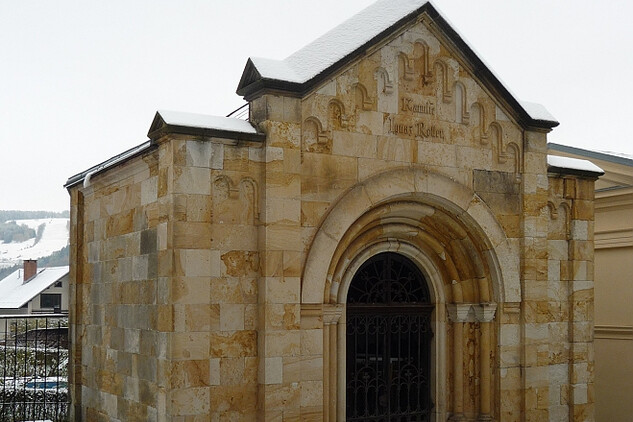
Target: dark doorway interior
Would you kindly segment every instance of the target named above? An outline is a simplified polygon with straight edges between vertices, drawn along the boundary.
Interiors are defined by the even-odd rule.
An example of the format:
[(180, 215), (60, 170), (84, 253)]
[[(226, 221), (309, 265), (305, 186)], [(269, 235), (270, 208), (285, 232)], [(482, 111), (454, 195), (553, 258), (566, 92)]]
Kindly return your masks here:
[(430, 421), (432, 407), (430, 378), (431, 362), (430, 350), (432, 337), (431, 320), (432, 305), (427, 284), (421, 272), (407, 257), (394, 253), (382, 253), (372, 257), (362, 265), (355, 275), (350, 286), (347, 299), (346, 421), (382, 421), (387, 422)]

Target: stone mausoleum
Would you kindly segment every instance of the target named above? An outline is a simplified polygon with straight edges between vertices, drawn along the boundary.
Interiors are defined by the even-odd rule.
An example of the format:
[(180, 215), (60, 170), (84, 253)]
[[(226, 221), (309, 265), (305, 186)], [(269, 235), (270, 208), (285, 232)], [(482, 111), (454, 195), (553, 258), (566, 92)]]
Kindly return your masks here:
[(67, 180), (71, 201), (71, 392), (74, 421), (593, 421), (593, 184), (602, 171), (587, 161), (547, 156), (546, 136), (558, 123), (543, 107), (517, 100), (430, 2), (381, 0), (284, 60), (249, 58), (236, 91), (248, 102), (248, 120), (159, 110), (149, 130), (149, 141)]

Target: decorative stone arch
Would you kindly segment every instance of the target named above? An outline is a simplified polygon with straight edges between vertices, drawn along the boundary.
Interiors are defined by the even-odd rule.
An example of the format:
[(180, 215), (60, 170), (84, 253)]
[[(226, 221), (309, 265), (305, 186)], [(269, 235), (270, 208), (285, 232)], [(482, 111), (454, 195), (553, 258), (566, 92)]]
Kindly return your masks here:
[(560, 200), (555, 203), (551, 201), (546, 202), (549, 212), (548, 237), (553, 238), (559, 238), (556, 240), (566, 240), (568, 232), (570, 234), (571, 214), (571, 207), (568, 202), (564, 200)]
[(453, 94), (452, 90), (453, 84), (451, 84), (451, 76), (449, 72), (449, 66), (444, 60), (440, 59), (436, 59), (433, 65), (433, 70), (437, 83), (441, 85), (441, 94), (443, 102), (448, 103), (452, 101)]
[(414, 63), (414, 59), (404, 52), (400, 52), (398, 55), (399, 69), (399, 75), (405, 80), (409, 81), (414, 79), (415, 69)]
[(455, 97), (455, 115), (456, 123), (467, 125), (469, 124), (470, 114), (468, 104), (467, 92), (466, 87), (461, 81), (455, 81), (453, 90)]
[(348, 119), (346, 113), (344, 104), (340, 100), (336, 98), (332, 98), (328, 103), (328, 116), (329, 130), (333, 130), (345, 128), (347, 127)]
[(362, 83), (358, 82), (351, 85), (354, 96), (354, 101), (357, 107), (363, 110), (371, 110), (374, 104), (374, 101), (369, 94), (367, 89)]
[(486, 111), (483, 103), (478, 102), (474, 102), (470, 107), (470, 117), (469, 122), (473, 127), (472, 131), (472, 135), (474, 140), (479, 140), (480, 145), (486, 145), (488, 142), (488, 136), (486, 122)]
[(304, 121), (302, 127), (302, 148), (306, 151), (311, 151), (327, 152), (327, 153), (331, 152), (331, 141), (332, 135), (331, 131), (325, 131), (321, 122), (316, 116), (309, 116)]
[(445, 210), (454, 217), (455, 223), (460, 222), (486, 247), (485, 256), (490, 268), (492, 280), (492, 286), (497, 302), (519, 302), (521, 297), (519, 276), (520, 270), (517, 247), (508, 241), (501, 226), (485, 203), (470, 189), (440, 174), (429, 172), (419, 167), (407, 167), (388, 171), (374, 176), (356, 185), (340, 198), (332, 207), (317, 231), (308, 252), (302, 278), (301, 303), (329, 303), (325, 296), (326, 283), (332, 280), (331, 268), (335, 254), (346, 232), (362, 216), (377, 205), (387, 203), (392, 199), (415, 196), (417, 201), (423, 204)]
[(517, 143), (513, 142), (509, 142), (507, 146), (505, 156), (513, 159), (512, 163), (516, 179), (518, 183), (520, 180), (520, 174), (523, 172), (521, 167), (522, 163), (521, 149)]
[(430, 48), (428, 44), (425, 39), (418, 38), (414, 43), (414, 55), (417, 56), (417, 60), (420, 64), (419, 68), (420, 78), (423, 85), (426, 85), (430, 83), (432, 79), (432, 74), (430, 70), (429, 54)]
[[(393, 83), (390, 76), (388, 71), (382, 67), (377, 67), (374, 72), (374, 75), (377, 81), (381, 81), (381, 84), (378, 84), (378, 91), (387, 94), (391, 94), (393, 91)], [(379, 87), (382, 86), (382, 89)]]
[[(345, 307), (347, 290), (356, 271), (369, 258), (382, 252), (395, 252), (403, 255), (415, 263), (426, 278), (435, 306), (433, 318), (435, 337), (432, 347), (433, 363), (432, 380), (436, 420), (445, 420), (449, 413), (459, 416), (463, 413), (464, 396), (469, 390), (465, 388), (463, 340), (466, 326), (476, 331), (479, 357), (478, 372), (482, 378), (476, 395), (468, 398), (479, 402), (480, 417), (489, 417), (491, 413), (491, 397), (496, 381), (490, 380), (490, 358), (497, 356), (493, 317), (498, 302), (520, 302), (519, 266), (518, 251), (509, 241), (489, 208), (472, 190), (444, 176), (416, 167), (405, 167), (375, 175), (352, 188), (335, 203), (319, 228), (308, 253), (303, 275), (301, 296), (302, 306), (322, 306), (324, 326), (324, 409), (333, 419), (345, 420)], [(452, 391), (448, 391), (449, 367), (452, 368)]]
[(506, 162), (508, 157), (504, 143), (503, 138), (503, 130), (501, 126), (498, 122), (494, 121), (490, 123), (488, 131), (487, 131), (492, 139), (492, 146), (493, 150), (496, 154), (497, 158), (497, 162), (502, 163), (502, 164)]

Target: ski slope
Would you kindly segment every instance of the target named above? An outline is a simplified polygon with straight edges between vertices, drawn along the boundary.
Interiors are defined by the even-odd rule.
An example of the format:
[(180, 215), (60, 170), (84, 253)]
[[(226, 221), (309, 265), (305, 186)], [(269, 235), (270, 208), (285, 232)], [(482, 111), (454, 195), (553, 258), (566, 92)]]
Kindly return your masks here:
[(36, 259), (47, 256), (61, 249), (67, 245), (69, 241), (69, 218), (46, 218), (40, 219), (15, 220), (18, 225), (24, 224), (36, 231), (41, 224), (46, 224), (41, 239), (36, 243), (34, 238), (28, 240), (23, 242), (0, 243), (0, 268), (8, 267), (16, 264), (20, 264), (24, 259)]

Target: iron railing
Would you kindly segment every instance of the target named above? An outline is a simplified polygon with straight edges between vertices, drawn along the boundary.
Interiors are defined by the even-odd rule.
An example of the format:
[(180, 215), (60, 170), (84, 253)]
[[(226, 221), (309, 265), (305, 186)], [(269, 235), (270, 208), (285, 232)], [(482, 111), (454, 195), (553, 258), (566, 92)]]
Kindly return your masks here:
[(8, 422), (40, 420), (49, 420), (55, 422), (67, 421), (69, 405), (68, 382), (68, 319), (66, 315), (52, 314), (39, 315), (16, 315), (0, 316), (0, 422)]

